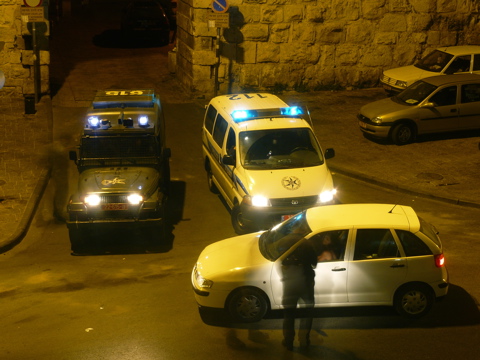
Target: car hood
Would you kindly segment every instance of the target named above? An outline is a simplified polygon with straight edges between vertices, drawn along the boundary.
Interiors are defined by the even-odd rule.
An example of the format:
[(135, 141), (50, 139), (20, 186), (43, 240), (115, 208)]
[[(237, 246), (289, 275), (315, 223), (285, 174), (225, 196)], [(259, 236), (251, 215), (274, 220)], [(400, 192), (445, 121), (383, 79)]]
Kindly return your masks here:
[(233, 276), (235, 272), (265, 264), (270, 263), (260, 252), (259, 247), (259, 237), (264, 232), (259, 232), (235, 237), (213, 243), (205, 248), (200, 255), (197, 262), (197, 268), (202, 275), (207, 278), (221, 274), (229, 274)]
[(390, 78), (403, 81), (406, 81), (408, 86), (417, 80), (432, 76), (441, 75), (441, 73), (424, 70), (414, 66), (414, 65), (407, 66), (391, 69), (384, 71), (384, 75)]
[(394, 117), (395, 113), (402, 112), (408, 110), (415, 109), (415, 107), (413, 106), (404, 105), (400, 103), (394, 101), (390, 98), (385, 98), (387, 99), (382, 99), (368, 104), (363, 106), (360, 110), (360, 114), (371, 120), (375, 118), (380, 116), (384, 116), (389, 115)]
[(318, 195), (324, 190), (330, 190), (334, 187), (330, 172), (325, 164), (318, 166), (301, 168), (289, 169), (255, 170), (245, 170), (244, 174), (245, 182), (243, 185), (249, 195), (264, 195), (277, 198), (287, 198), (294, 197)]
[(155, 169), (147, 167), (119, 167), (117, 168), (98, 168), (86, 170), (80, 174), (79, 185), (79, 191), (84, 194), (89, 193), (115, 193), (119, 194), (133, 192), (144, 194), (150, 194), (157, 188), (160, 174)]

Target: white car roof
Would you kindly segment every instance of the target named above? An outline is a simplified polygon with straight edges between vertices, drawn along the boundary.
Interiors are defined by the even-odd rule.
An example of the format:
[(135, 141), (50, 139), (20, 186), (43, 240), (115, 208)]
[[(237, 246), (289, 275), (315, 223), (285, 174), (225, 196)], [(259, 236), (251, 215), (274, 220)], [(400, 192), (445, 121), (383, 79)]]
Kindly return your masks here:
[(306, 219), (312, 231), (317, 232), (323, 229), (336, 229), (356, 227), (357, 228), (391, 228), (410, 231), (414, 233), (420, 229), (420, 223), (418, 217), (412, 207), (395, 204), (341, 204), (339, 205), (330, 205), (311, 208), (306, 211)]
[(480, 46), (472, 45), (465, 45), (461, 46), (455, 46), (441, 47), (436, 49), (442, 51), (452, 54), (456, 56), (461, 55), (474, 54), (472, 53), (480, 54)]

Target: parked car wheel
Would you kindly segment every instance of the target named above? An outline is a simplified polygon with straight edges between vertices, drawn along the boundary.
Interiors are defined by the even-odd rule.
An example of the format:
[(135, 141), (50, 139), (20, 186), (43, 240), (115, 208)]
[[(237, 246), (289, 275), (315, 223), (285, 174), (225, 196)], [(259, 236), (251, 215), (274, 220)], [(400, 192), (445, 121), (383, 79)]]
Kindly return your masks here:
[(413, 128), (409, 125), (403, 123), (395, 126), (392, 131), (391, 137), (393, 142), (397, 145), (404, 145), (409, 143), (413, 141), (414, 139), (414, 132)]
[(248, 288), (242, 288), (235, 291), (229, 299), (227, 305), (227, 311), (234, 322), (246, 322), (248, 323), (260, 321), (265, 315), (268, 309), (268, 304), (265, 295), (260, 290), (250, 287)]
[(433, 305), (434, 301), (434, 295), (432, 290), (425, 285), (421, 284), (411, 284), (402, 287), (398, 290), (395, 296), (394, 303), (395, 310), (402, 316), (410, 318), (420, 318), (428, 313)]
[(246, 225), (243, 219), (243, 215), (239, 204), (235, 204), (231, 211), (231, 219), (232, 225), (236, 233), (240, 235), (249, 233), (251, 229)]

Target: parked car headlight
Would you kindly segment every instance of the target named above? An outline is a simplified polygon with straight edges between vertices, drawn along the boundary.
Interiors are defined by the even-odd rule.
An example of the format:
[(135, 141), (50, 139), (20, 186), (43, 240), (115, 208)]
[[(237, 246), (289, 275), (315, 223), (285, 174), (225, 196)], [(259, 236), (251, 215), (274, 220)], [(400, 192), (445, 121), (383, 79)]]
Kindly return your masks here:
[(336, 193), (337, 192), (336, 189), (332, 189), (332, 190), (322, 192), (319, 196), (319, 200), (321, 203), (325, 203), (329, 202), (333, 200)]
[(383, 121), (381, 117), (376, 117), (370, 120), (372, 121), (372, 122), (378, 125), (382, 123), (382, 121)]
[(266, 197), (261, 195), (256, 195), (254, 196), (245, 196), (243, 200), (243, 202), (249, 205), (257, 207), (267, 207), (271, 206), (270, 200)]
[(404, 88), (408, 87), (407, 86), (407, 82), (405, 81), (397, 80), (396, 82), (396, 86)]

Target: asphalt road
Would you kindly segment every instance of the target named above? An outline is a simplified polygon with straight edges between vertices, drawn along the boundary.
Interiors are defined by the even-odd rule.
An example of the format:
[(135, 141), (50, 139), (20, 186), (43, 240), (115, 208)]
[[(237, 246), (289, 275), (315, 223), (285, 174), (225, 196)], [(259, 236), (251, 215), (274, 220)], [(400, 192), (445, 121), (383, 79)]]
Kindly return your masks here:
[[(169, 83), (170, 74), (157, 64), (165, 64), (168, 48), (121, 49), (96, 48), (95, 56), (89, 55), (79, 44), (70, 52), (52, 60), (57, 67), (54, 80), (58, 85), (54, 103), (55, 138), (60, 149), (75, 148), (75, 138), (91, 96), (97, 88), (116, 85), (153, 86), (162, 94), (166, 106), (168, 146), (172, 148), (172, 168), (173, 192), (170, 206), (171, 226), (171, 242), (168, 246), (151, 249), (135, 245), (135, 239), (126, 234), (106, 235), (103, 255), (71, 256), (66, 225), (53, 218), (54, 207), (63, 208), (70, 192), (76, 185), (76, 168), (68, 161), (59, 173), (68, 174), (65, 179), (52, 177), (28, 234), (20, 244), (0, 257), (0, 316), (4, 330), (0, 339), (0, 359), (5, 360), (104, 360), (209, 359), (214, 358), (237, 359), (330, 359), (341, 360), (452, 359), (477, 360), (480, 319), (477, 301), (480, 297), (479, 276), (475, 271), (480, 251), (480, 209), (462, 207), (389, 190), (335, 174), (334, 179), (339, 189), (341, 202), (386, 202), (412, 205), (420, 215), (437, 226), (443, 241), (452, 285), (449, 296), (433, 308), (431, 313), (416, 322), (397, 317), (389, 308), (372, 309), (366, 308), (317, 311), (310, 353), (287, 352), (281, 347), (282, 331), (281, 313), (273, 313), (257, 325), (257, 329), (268, 335), (268, 340), (260, 344), (249, 340), (247, 328), (237, 328), (233, 331), (246, 347), (237, 349), (227, 342), (231, 335), (217, 312), (201, 319), (197, 310), (190, 284), (190, 272), (200, 251), (210, 243), (234, 235), (229, 214), (221, 199), (208, 191), (201, 155), (200, 128), (202, 112), (197, 103), (179, 98), (175, 88), (161, 86)], [(74, 23), (84, 21), (85, 36), (99, 40), (112, 35), (112, 31), (104, 31), (96, 25), (87, 26), (86, 19), (72, 19), (60, 46), (67, 46)], [(104, 22), (104, 29), (115, 30), (111, 15)], [(99, 77), (87, 72), (93, 68), (104, 69)], [(82, 81), (85, 71), (89, 81)]]

